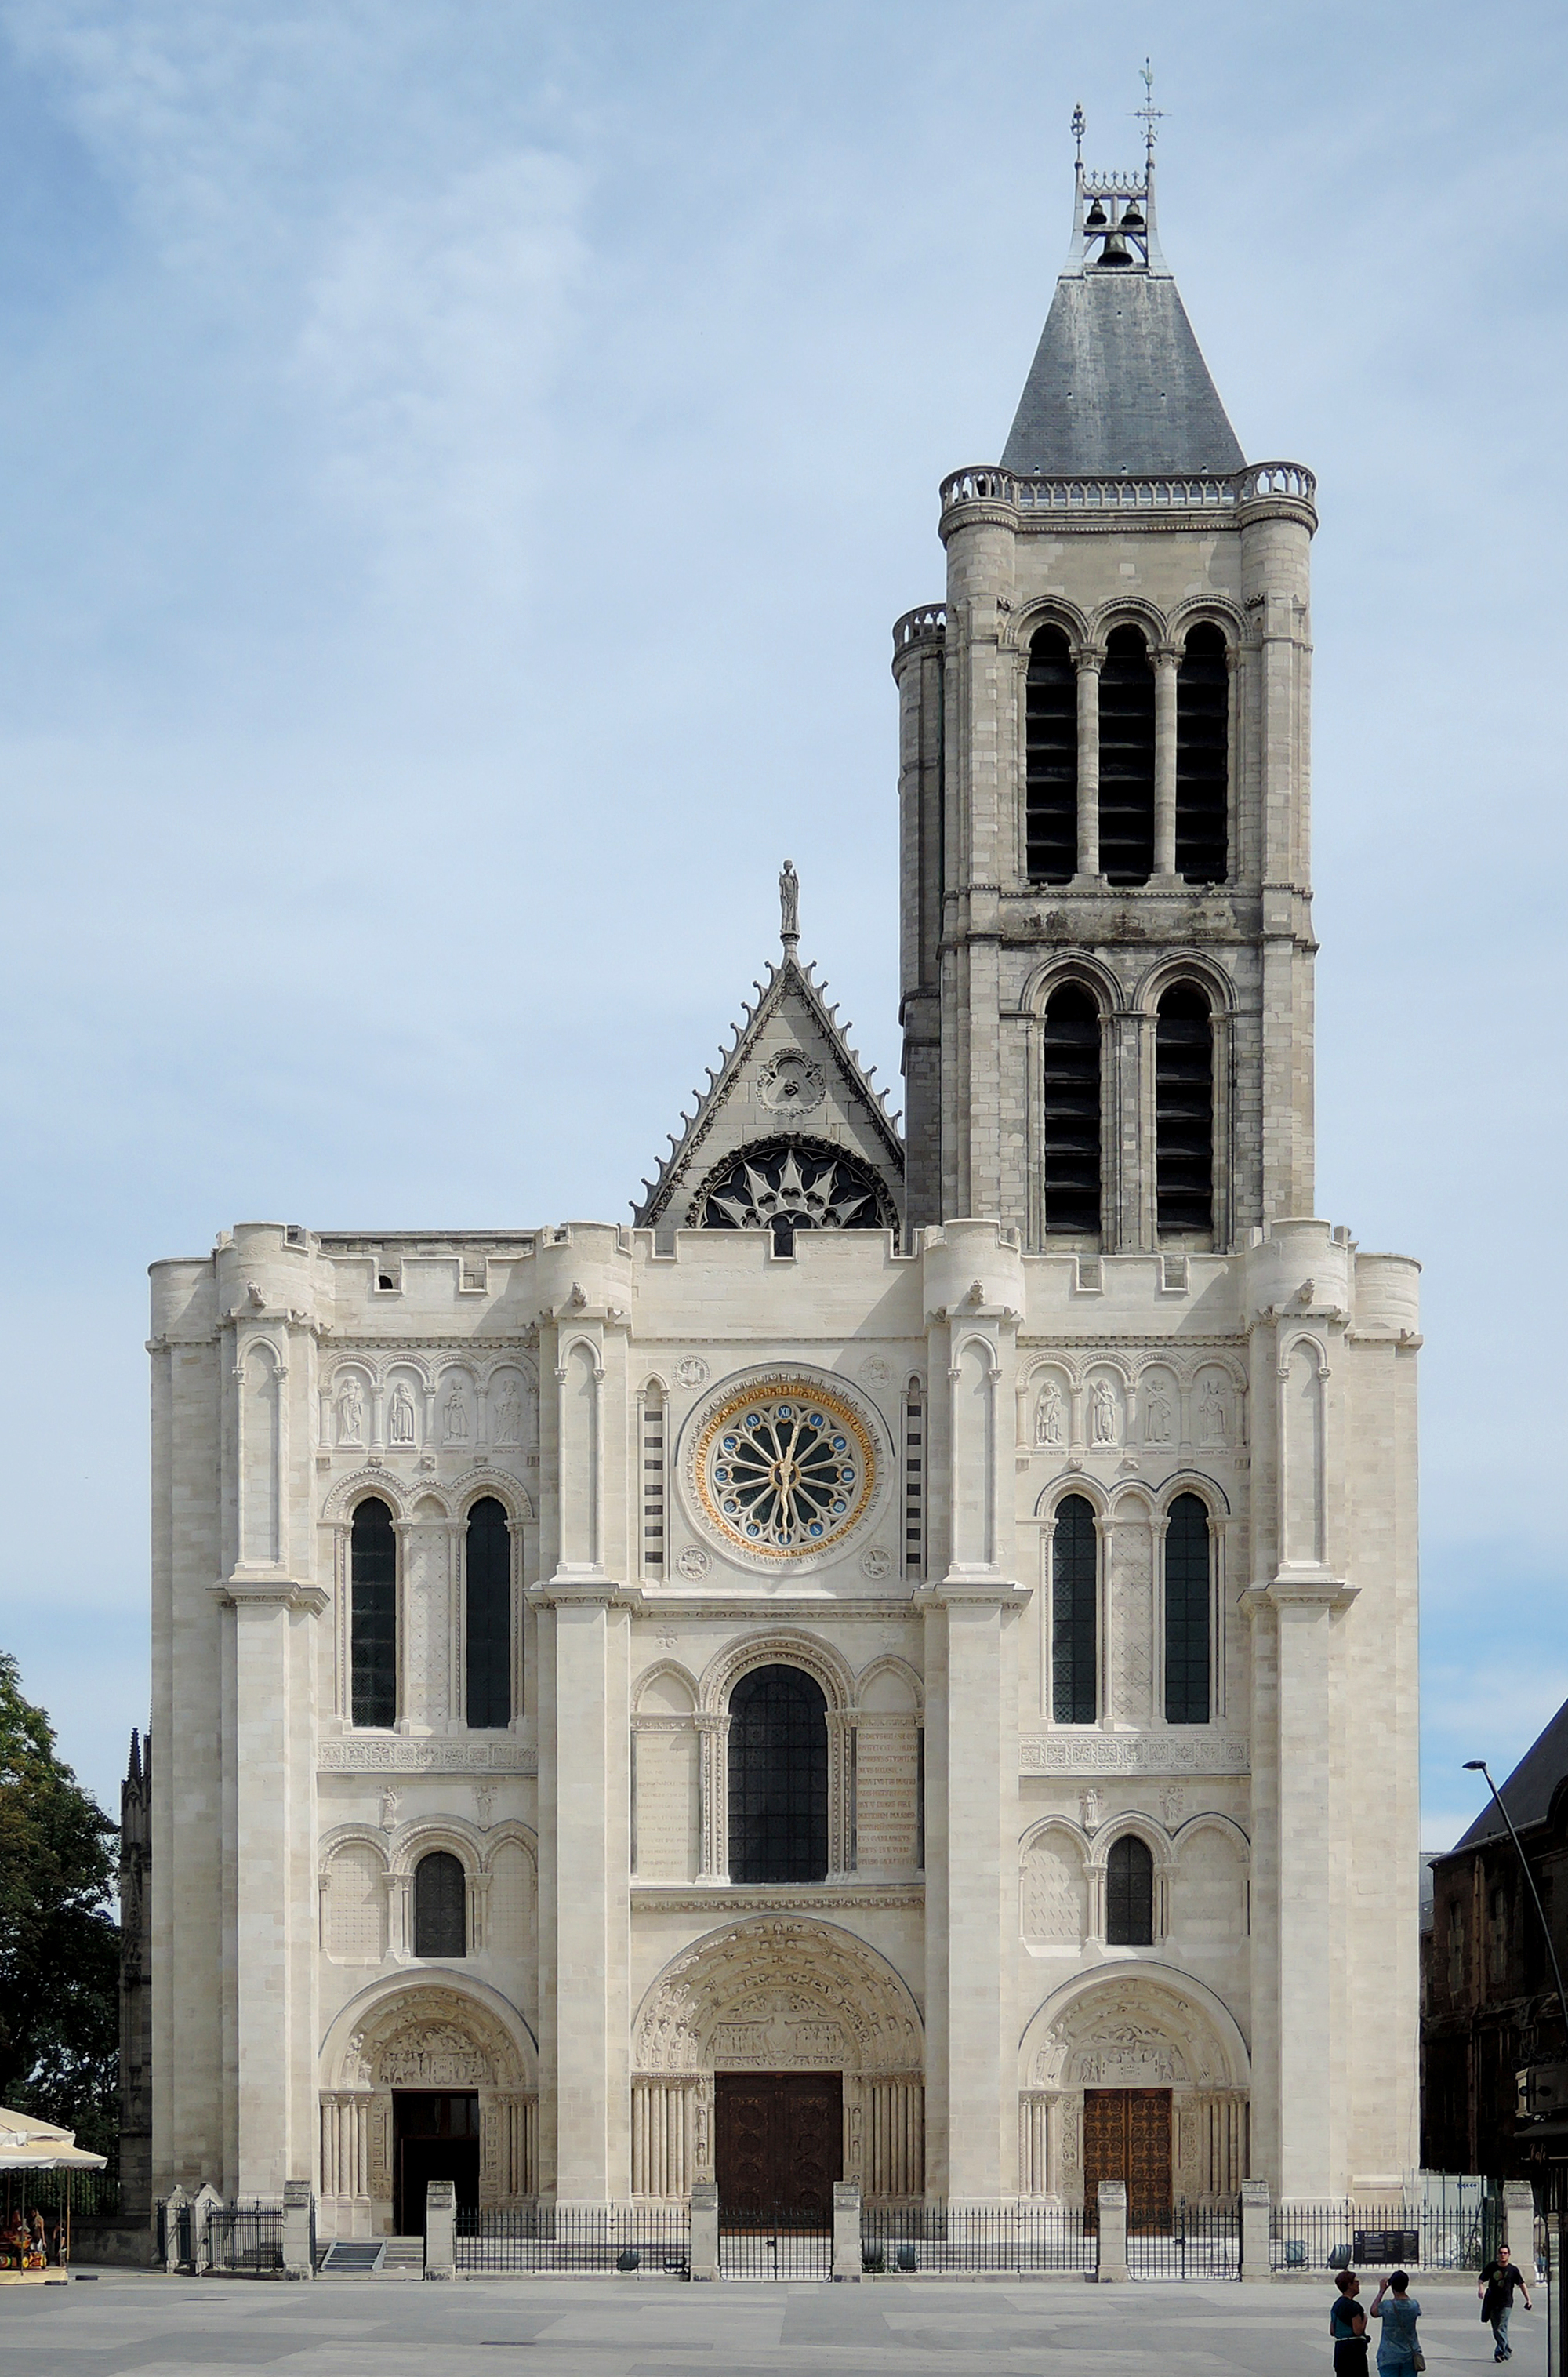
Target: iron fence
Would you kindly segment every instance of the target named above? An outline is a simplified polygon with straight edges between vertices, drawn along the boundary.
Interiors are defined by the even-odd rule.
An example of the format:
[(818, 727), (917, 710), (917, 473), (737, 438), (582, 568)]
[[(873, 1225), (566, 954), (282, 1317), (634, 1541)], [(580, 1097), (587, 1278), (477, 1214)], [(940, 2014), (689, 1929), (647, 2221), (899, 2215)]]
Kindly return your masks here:
[(1219, 2197), (1194, 2203), (1177, 2201), (1167, 2215), (1129, 2227), (1127, 2252), (1129, 2271), (1134, 2279), (1239, 2279), (1241, 2275), (1241, 2224), (1239, 2197)]
[(281, 2204), (257, 2202), (215, 2205), (208, 2213), (206, 2226), (208, 2267), (214, 2273), (254, 2276), (277, 2275), (283, 2269), (283, 2211)]
[(933, 2203), (904, 2206), (873, 2203), (861, 2208), (861, 2268), (873, 2275), (941, 2271), (1089, 2272), (1096, 2267), (1096, 2240), (1080, 2209), (1030, 2204), (1013, 2207), (959, 2205)]
[(1502, 2231), (1498, 2198), (1490, 2195), (1467, 2206), (1399, 2203), (1374, 2206), (1358, 2205), (1348, 2200), (1322, 2203), (1275, 2203), (1270, 2214), (1270, 2263), (1275, 2270), (1389, 2269), (1400, 2266), (1479, 2271), (1493, 2254)]
[(830, 2279), (832, 2273), (833, 2247), (831, 2216), (822, 2213), (781, 2210), (768, 2213), (726, 2212), (721, 2204), (719, 2220), (719, 2264), (721, 2277), (728, 2279)]
[(583, 2271), (686, 2275), (690, 2268), (691, 2225), (689, 2209), (682, 2204), (605, 2207), (561, 2206), (541, 2203), (495, 2208), (457, 2208), (454, 2260), (457, 2270), (477, 2272)]

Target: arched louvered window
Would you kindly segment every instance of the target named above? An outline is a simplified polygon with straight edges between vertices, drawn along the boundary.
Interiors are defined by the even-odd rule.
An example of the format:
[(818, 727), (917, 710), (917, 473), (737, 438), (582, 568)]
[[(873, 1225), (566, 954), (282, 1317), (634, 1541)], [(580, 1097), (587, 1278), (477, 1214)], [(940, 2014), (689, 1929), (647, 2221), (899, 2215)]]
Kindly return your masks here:
[(905, 1533), (904, 1572), (908, 1577), (920, 1578), (924, 1569), (925, 1455), (924, 1395), (919, 1376), (909, 1379), (904, 1404), (905, 1480)]
[(1045, 1228), (1048, 1234), (1098, 1234), (1101, 1224), (1100, 1018), (1095, 998), (1082, 985), (1069, 982), (1053, 992), (1047, 1005), (1043, 1035), (1044, 1073), (1042, 1108)]
[(1153, 1941), (1154, 1876), (1152, 1853), (1145, 1842), (1134, 1835), (1123, 1835), (1111, 1845), (1107, 1862), (1106, 1887), (1107, 1943), (1112, 1945), (1151, 1945)]
[(818, 1881), (826, 1876), (828, 1858), (827, 1738), (826, 1697), (815, 1680), (798, 1667), (772, 1665), (751, 1670), (734, 1688), (730, 1701), (729, 1763), (729, 1861), (731, 1881), (739, 1883)]
[(1028, 876), (1032, 882), (1067, 883), (1076, 867), (1077, 755), (1076, 676), (1066, 638), (1057, 627), (1043, 627), (1030, 644), (1026, 690), (1027, 764), (1026, 823)]
[(1158, 1004), (1156, 1032), (1157, 1216), (1160, 1234), (1205, 1234), (1213, 1231), (1213, 1034), (1210, 1005), (1206, 993), (1193, 984), (1179, 984), (1165, 992)]
[(422, 1857), (414, 1872), (414, 1953), (416, 1956), (446, 1959), (464, 1958), (467, 1953), (466, 1880), (461, 1861), (449, 1852), (437, 1851)]
[(350, 1641), (351, 1722), (357, 1726), (391, 1727), (397, 1718), (397, 1550), (391, 1511), (379, 1498), (361, 1502), (353, 1515), (350, 1536)]
[(1168, 1724), (1208, 1724), (1210, 1714), (1210, 1518), (1205, 1503), (1194, 1494), (1182, 1494), (1170, 1506), (1164, 1548), (1165, 1591), (1165, 1714)]
[(1098, 1557), (1094, 1511), (1086, 1498), (1070, 1494), (1057, 1506), (1051, 1549), (1051, 1697), (1053, 1722), (1073, 1725), (1094, 1724), (1098, 1714), (1097, 1666)]
[(1202, 621), (1189, 629), (1177, 671), (1177, 723), (1175, 865), (1177, 873), (1190, 883), (1221, 883), (1228, 874), (1229, 671), (1225, 636), (1216, 624)]
[(1153, 869), (1155, 793), (1155, 683), (1144, 636), (1138, 628), (1127, 625), (1111, 631), (1099, 682), (1099, 861), (1101, 873), (1112, 884), (1134, 885), (1147, 882)]
[(487, 1497), (475, 1503), (468, 1519), (466, 1545), (466, 1707), (468, 1726), (476, 1729), (506, 1727), (511, 1723), (511, 1547), (505, 1510), (496, 1498)]
[(647, 1387), (643, 1405), (642, 1439), (642, 1572), (653, 1582), (661, 1582), (665, 1572), (665, 1499), (667, 1414), (662, 1387), (655, 1380)]

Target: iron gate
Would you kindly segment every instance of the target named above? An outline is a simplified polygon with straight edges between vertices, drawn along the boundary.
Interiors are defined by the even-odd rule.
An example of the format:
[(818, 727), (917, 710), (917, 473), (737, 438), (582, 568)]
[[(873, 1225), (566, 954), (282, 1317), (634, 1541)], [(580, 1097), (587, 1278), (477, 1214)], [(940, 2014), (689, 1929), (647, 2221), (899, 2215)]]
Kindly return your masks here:
[(830, 2217), (819, 2213), (790, 2210), (764, 2213), (740, 2212), (726, 2214), (721, 2204), (719, 2219), (719, 2263), (722, 2279), (831, 2279), (834, 2243)]
[(1195, 2204), (1177, 2201), (1167, 2219), (1127, 2235), (1128, 2267), (1134, 2279), (1241, 2279), (1241, 2229), (1239, 2196)]

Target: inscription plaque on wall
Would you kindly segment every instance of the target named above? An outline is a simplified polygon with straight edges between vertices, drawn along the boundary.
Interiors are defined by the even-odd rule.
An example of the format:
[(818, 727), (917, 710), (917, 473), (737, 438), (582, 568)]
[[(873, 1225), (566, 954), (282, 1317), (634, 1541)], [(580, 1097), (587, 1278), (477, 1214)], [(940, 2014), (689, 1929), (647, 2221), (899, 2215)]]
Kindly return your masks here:
[(877, 1728), (862, 1724), (859, 1729), (856, 1780), (857, 1865), (861, 1871), (915, 1869), (919, 1853), (919, 1774), (916, 1728), (913, 1724)]
[(687, 1881), (695, 1875), (697, 1860), (697, 1774), (698, 1737), (693, 1728), (664, 1732), (640, 1731), (636, 1739), (636, 1870), (639, 1881)]

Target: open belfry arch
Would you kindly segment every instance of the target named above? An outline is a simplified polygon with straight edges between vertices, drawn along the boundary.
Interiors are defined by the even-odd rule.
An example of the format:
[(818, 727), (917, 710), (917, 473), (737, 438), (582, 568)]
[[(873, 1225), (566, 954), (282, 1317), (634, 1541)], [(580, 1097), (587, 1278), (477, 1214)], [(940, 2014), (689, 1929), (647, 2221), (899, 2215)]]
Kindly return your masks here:
[[(1140, 2220), (1255, 2176), (1309, 2201), (1396, 2180), (1416, 2162), (1416, 1265), (1313, 1215), (1309, 577), (1315, 483), (1299, 463), (1245, 461), (1165, 260), (1150, 112), (1137, 171), (1075, 170), (1069, 250), (1001, 460), (950, 472), (938, 495), (946, 588), (897, 623), (902, 1130), (799, 950), (802, 884), (785, 862), (776, 960), (626, 1224), (397, 1234), (247, 1223), (152, 1272), (154, 1763), (135, 1769), (136, 2037), (126, 2168), (245, 2198), (311, 2181), (324, 2233), (375, 2235), (422, 2219), (424, 2184), (451, 2177), (469, 2221), (514, 2206), (680, 2200), (708, 2177), (734, 2207), (819, 2210), (843, 2176), (873, 2198), (1091, 2204), (1098, 2178), (1125, 2176)], [(1376, 1725), (1351, 1681), (1377, 1674)]]

